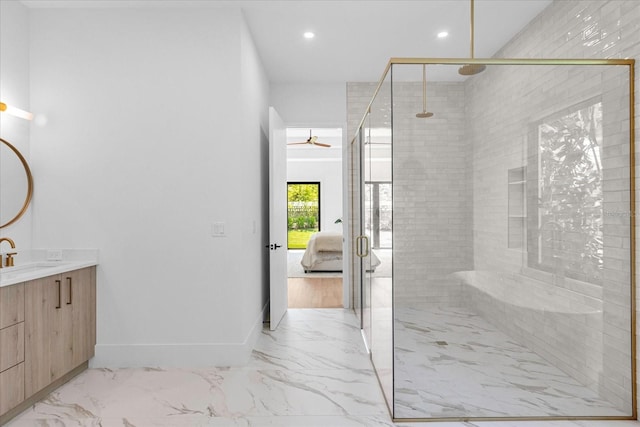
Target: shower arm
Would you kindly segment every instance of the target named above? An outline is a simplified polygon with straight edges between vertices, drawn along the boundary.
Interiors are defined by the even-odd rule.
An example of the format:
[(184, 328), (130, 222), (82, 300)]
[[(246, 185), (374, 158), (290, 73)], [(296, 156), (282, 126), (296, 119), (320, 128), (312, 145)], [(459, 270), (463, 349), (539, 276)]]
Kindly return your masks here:
[(423, 84), (422, 82), (423, 90), (423, 113), (426, 113), (426, 64), (423, 64)]
[(474, 0), (470, 0), (470, 58), (474, 60)]

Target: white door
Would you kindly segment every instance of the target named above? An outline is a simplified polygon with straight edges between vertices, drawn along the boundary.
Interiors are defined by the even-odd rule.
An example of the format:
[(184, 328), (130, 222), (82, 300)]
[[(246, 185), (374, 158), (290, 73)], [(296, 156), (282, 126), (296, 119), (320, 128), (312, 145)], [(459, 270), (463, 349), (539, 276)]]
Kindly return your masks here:
[(270, 224), (269, 231), (270, 266), (270, 329), (275, 330), (283, 317), (286, 313), (288, 305), (287, 268), (287, 181), (286, 136), (284, 123), (275, 108), (269, 107), (269, 143), (270, 147), (269, 186), (269, 220)]

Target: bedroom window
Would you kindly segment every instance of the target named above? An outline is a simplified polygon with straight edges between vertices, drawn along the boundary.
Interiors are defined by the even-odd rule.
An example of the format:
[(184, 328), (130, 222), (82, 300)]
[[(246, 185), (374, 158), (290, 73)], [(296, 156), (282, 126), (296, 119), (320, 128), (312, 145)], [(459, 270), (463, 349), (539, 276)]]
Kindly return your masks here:
[(529, 147), (529, 159), (535, 166), (527, 169), (528, 181), (535, 184), (528, 187), (528, 226), (528, 266), (588, 282), (598, 284), (602, 282), (603, 260), (603, 180), (601, 154), (603, 139), (602, 119), (603, 115), (602, 103), (598, 100), (591, 100), (554, 114), (534, 124), (530, 140), (536, 142)]
[(287, 219), (288, 241), (288, 249), (306, 249), (310, 236), (314, 233), (320, 231), (320, 182), (288, 182)]

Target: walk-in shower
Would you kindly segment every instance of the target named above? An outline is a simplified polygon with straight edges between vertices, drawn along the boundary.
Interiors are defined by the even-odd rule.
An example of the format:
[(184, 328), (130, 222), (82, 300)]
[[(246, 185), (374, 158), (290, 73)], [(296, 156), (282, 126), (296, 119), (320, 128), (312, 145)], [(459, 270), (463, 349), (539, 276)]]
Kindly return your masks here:
[[(354, 138), (349, 149), (351, 206), (348, 231), (354, 248), (351, 256), (354, 305), (362, 321), (363, 335), (392, 416), (399, 419), (605, 418), (622, 419), (635, 417), (634, 209), (634, 60), (432, 59), (392, 59), (379, 84), (355, 83), (348, 85), (349, 113)], [(386, 247), (372, 238), (383, 214), (391, 218)], [(464, 78), (457, 74), (460, 65), (485, 64), (485, 72)], [(426, 111), (423, 66), (429, 76), (429, 119), (416, 118), (416, 112)], [(371, 250), (389, 266), (369, 273), (367, 266)], [(379, 187), (387, 185), (388, 213), (381, 208)]]

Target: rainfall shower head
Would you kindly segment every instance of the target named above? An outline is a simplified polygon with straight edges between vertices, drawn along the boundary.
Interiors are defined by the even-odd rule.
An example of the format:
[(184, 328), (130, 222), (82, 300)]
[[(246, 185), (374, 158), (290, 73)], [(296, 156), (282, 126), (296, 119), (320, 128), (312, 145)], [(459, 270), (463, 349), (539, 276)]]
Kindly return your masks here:
[(459, 68), (458, 72), (462, 75), (468, 76), (478, 74), (485, 70), (487, 67), (483, 64), (467, 64)]
[(426, 109), (426, 64), (423, 64), (423, 110), (421, 113), (417, 113), (416, 116), (418, 118), (428, 118), (433, 116), (434, 114), (431, 112), (427, 112)]
[[(462, 75), (467, 76), (478, 74), (485, 70), (486, 66), (482, 64), (466, 64), (459, 68), (458, 72)], [(474, 60), (474, 0), (470, 0), (470, 58)]]

